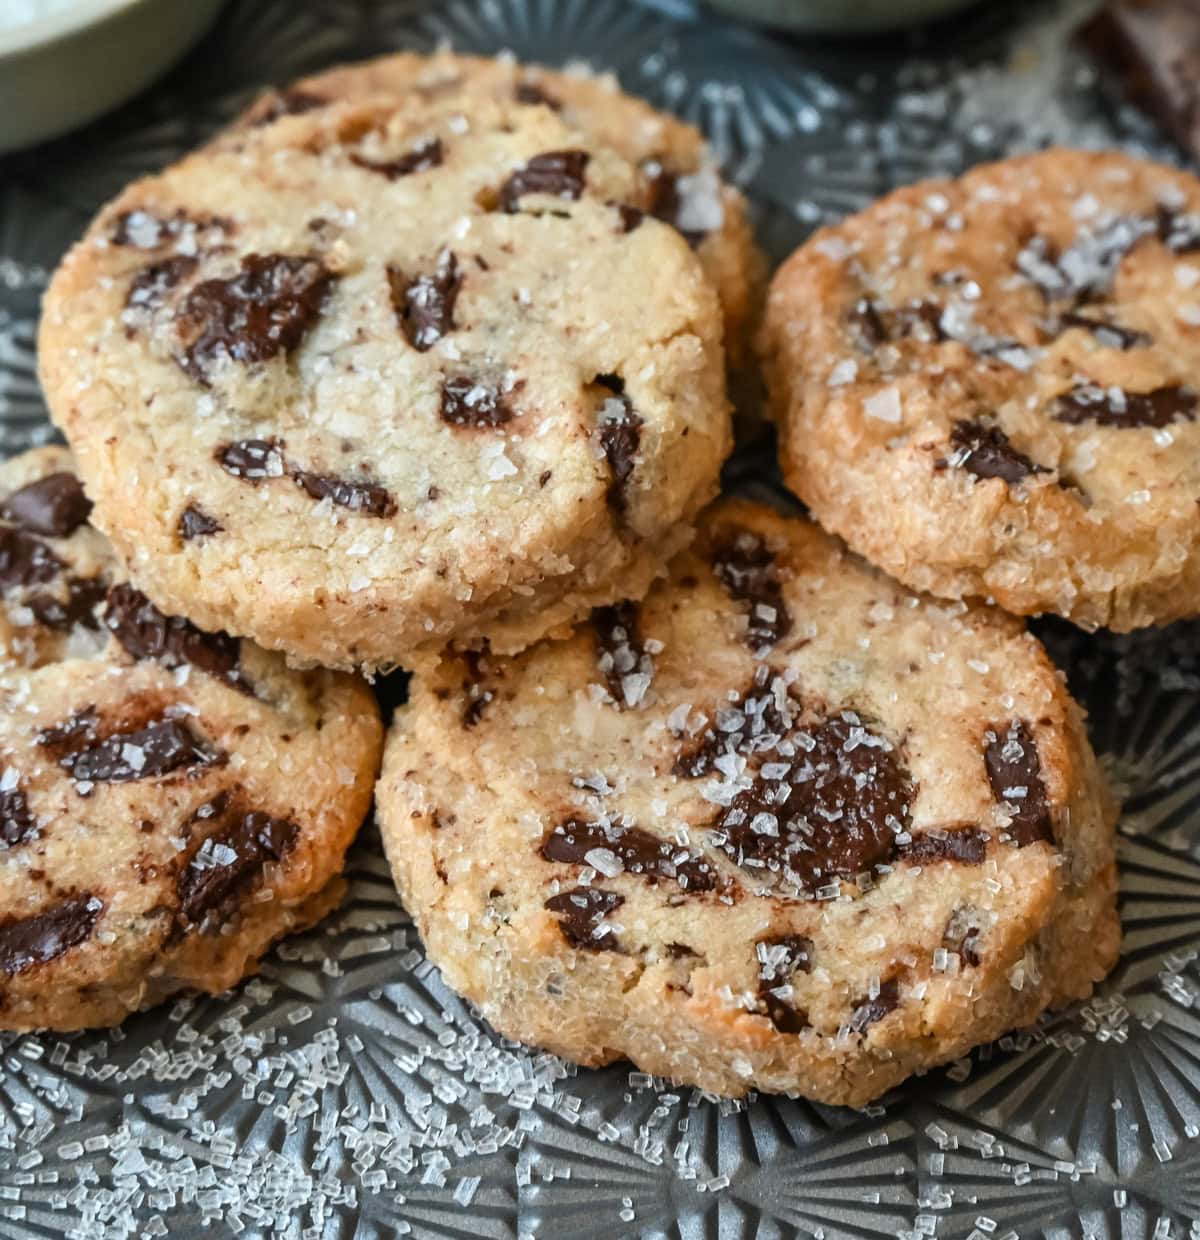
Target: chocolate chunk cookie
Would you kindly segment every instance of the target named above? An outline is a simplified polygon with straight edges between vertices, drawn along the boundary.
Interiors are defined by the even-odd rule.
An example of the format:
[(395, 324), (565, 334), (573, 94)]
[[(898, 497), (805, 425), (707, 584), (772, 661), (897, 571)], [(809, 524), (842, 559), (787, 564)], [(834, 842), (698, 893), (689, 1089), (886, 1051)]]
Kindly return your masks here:
[(363, 684), (338, 673), (288, 671), (281, 657), (223, 633), (203, 632), (184, 619), (164, 614), (126, 580), (104, 538), (88, 524), (89, 506), (68, 452), (48, 447), (0, 467), (0, 1030), (105, 1026), (181, 990), (222, 991), (256, 969), (261, 956), (278, 937), (313, 923), (339, 901), (343, 855), (367, 810), (382, 738), (376, 704)]
[(417, 676), (389, 734), (376, 802), (393, 871), (435, 963), (501, 1032), (593, 1066), (625, 1056), (652, 1073), (734, 1096), (751, 1088), (797, 1092), (826, 1103), (862, 1104), (914, 1074), (1034, 1019), (1047, 1006), (1087, 995), (1118, 952), (1111, 802), (1075, 706), (1036, 640), (1000, 611), (919, 597), (861, 562), (813, 524), (740, 501), (712, 510), (695, 543), (642, 602), (598, 610), (566, 640), (542, 643), (516, 657), (451, 658)]
[(650, 201), (627, 205), (623, 215), (626, 228), (637, 228), (646, 211), (676, 228), (695, 249), (720, 298), (724, 318), (726, 350), (731, 366), (740, 367), (749, 359), (749, 328), (761, 301), (766, 264), (755, 246), (743, 195), (721, 179), (699, 130), (622, 92), (613, 75), (595, 75), (582, 66), (560, 71), (519, 63), (507, 56), (494, 59), (439, 52), (431, 56), (403, 52), (328, 70), (264, 97), (249, 112), (244, 123), (260, 125), (280, 116), (319, 107), (332, 100), (388, 95), (454, 102), (469, 116), (477, 98), (490, 98), (549, 108), (593, 143), (608, 147), (643, 169), (651, 182)]
[(163, 174), (134, 185), (108, 207), (62, 265), (47, 296), (39, 348), (51, 412), (70, 438), (102, 527), (130, 565), (134, 581), (163, 609), (327, 667), (388, 666), (455, 643), (515, 650), (594, 606), (644, 591), (665, 559), (689, 538), (692, 515), (713, 495), (730, 436), (718, 303), (699, 261), (677, 230), (648, 214), (630, 229), (627, 207), (649, 208), (653, 182), (620, 155), (585, 140), (548, 108), (475, 98), (470, 109), (422, 100), (341, 103), (234, 131)]
[(1053, 150), (976, 169), (957, 181), (916, 184), (816, 236), (787, 261), (774, 280), (760, 343), (781, 435), (785, 476), (822, 523), (905, 584), (948, 597), (989, 597), (1018, 614), (1054, 612), (1085, 626), (1125, 630), (1194, 615), (1200, 602), (1200, 180), (1123, 154)]

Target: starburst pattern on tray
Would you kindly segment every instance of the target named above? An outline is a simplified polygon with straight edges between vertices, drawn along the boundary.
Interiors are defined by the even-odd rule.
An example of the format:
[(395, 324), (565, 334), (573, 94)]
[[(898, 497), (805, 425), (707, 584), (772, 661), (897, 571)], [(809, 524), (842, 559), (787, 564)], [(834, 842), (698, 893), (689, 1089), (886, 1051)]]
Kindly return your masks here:
[[(224, 997), (182, 1000), (103, 1034), (0, 1038), (0, 1237), (385, 1237), (844, 1237), (1183, 1236), (1200, 1211), (1200, 661), (1195, 625), (1125, 638), (1091, 638), (1052, 622), (1041, 631), (1090, 713), (1090, 732), (1126, 802), (1121, 841), (1123, 961), (1091, 1001), (915, 1082), (861, 1113), (774, 1097), (722, 1103), (619, 1065), (591, 1072), (500, 1040), (440, 980), (396, 898), (373, 831), (351, 853), (348, 902), (324, 925), (279, 947), (257, 978)], [(147, 97), (82, 134), (0, 165), (0, 451), (13, 452), (50, 435), (36, 383), (35, 305), (47, 272), (99, 204), (129, 179), (171, 160), (234, 116), (260, 88), (347, 58), (450, 41), (466, 52), (512, 51), (556, 65), (578, 58), (617, 72), (624, 86), (701, 124), (755, 203), (761, 239), (778, 258), (823, 220), (857, 209), (896, 184), (1053, 139), (1170, 153), (1144, 119), (1110, 103), (1062, 36), (1086, 2), (987, 4), (947, 29), (953, 63), (918, 45), (897, 67), (894, 48), (785, 41), (703, 17), (691, 0), (375, 0), (236, 0), (196, 54)], [(777, 497), (769, 443), (754, 439), (726, 471), (729, 487)]]

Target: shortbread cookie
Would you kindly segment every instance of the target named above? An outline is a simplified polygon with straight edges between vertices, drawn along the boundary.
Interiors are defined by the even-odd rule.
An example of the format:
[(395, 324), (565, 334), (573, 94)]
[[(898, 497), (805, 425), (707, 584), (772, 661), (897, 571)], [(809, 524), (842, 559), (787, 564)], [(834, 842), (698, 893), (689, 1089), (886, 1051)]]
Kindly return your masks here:
[(343, 854), (367, 811), (382, 738), (377, 708), (365, 685), (339, 673), (289, 671), (280, 656), (161, 613), (124, 579), (105, 540), (87, 524), (88, 509), (67, 451), (50, 447), (0, 467), (0, 1030), (105, 1026), (181, 990), (220, 992), (251, 972), (273, 941), (318, 919), (340, 899)]
[(1053, 612), (1087, 626), (1127, 630), (1200, 612), (1200, 180), (1123, 154), (1054, 150), (979, 168), (955, 182), (928, 182), (899, 191), (858, 216), (820, 232), (783, 266), (773, 284), (760, 343), (780, 432), (785, 477), (818, 519), (868, 558), (911, 586), (949, 597), (990, 597), (1017, 614)]
[(625, 1056), (652, 1073), (733, 1096), (751, 1089), (794, 1092), (828, 1103), (864, 1104), (905, 1078), (1034, 1019), (1048, 1005), (1087, 995), (1117, 957), (1112, 806), (1075, 706), (1036, 640), (1000, 611), (919, 598), (855, 558), (813, 524), (742, 501), (715, 508), (695, 544), (643, 601), (598, 609), (568, 640), (542, 643), (515, 658), (453, 657), (415, 678), (386, 743), (376, 808), (399, 889), (446, 980), (475, 1003), (500, 1032), (593, 1066)]
[(246, 116), (247, 123), (264, 123), (283, 115), (313, 110), (331, 100), (390, 95), (456, 103), (469, 116), (476, 98), (493, 98), (549, 108), (590, 141), (608, 147), (640, 167), (652, 182), (652, 214), (677, 228), (695, 249), (719, 295), (724, 317), (726, 350), (731, 367), (747, 362), (749, 329), (762, 295), (766, 265), (754, 242), (744, 197), (722, 179), (698, 129), (621, 91), (613, 74), (597, 75), (582, 67), (559, 71), (519, 63), (510, 57), (482, 58), (441, 51), (431, 56), (402, 52), (328, 70), (261, 98)]
[(113, 539), (137, 582), (160, 606), (324, 666), (388, 665), (455, 642), (515, 650), (617, 593), (643, 593), (665, 559), (690, 537), (690, 518), (715, 492), (730, 433), (716, 296), (680, 234), (643, 211), (652, 192), (644, 175), (606, 148), (588, 148), (551, 110), (481, 100), (471, 110), (349, 103), (233, 133), (159, 176), (134, 185), (106, 209), (60, 269), (47, 296), (39, 347), (50, 409), (75, 448), (100, 527)]

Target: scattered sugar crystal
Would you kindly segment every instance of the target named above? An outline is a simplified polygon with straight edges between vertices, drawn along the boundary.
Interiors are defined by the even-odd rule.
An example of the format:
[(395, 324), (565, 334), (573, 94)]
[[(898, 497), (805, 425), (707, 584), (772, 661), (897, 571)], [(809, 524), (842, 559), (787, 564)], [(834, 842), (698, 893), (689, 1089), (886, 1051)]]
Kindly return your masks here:
[(843, 386), (851, 383), (856, 379), (858, 371), (858, 361), (853, 358), (844, 358), (836, 363), (831, 369), (827, 380), (828, 386), (833, 387)]
[(891, 424), (897, 424), (901, 421), (902, 413), (900, 394), (894, 387), (890, 387), (873, 394), (864, 400), (863, 404), (864, 412), (870, 417)]

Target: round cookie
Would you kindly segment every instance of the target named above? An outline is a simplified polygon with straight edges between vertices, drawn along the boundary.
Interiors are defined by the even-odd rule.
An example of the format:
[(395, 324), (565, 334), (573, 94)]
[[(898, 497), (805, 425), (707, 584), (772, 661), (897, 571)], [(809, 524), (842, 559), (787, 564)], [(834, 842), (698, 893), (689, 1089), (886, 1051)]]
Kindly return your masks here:
[(490, 98), (548, 107), (586, 138), (615, 151), (644, 170), (652, 182), (651, 212), (678, 229), (695, 249), (720, 298), (724, 317), (726, 354), (732, 368), (743, 367), (749, 359), (749, 335), (761, 301), (766, 271), (765, 261), (754, 242), (746, 201), (740, 192), (722, 180), (701, 133), (695, 127), (622, 92), (613, 74), (597, 75), (581, 64), (559, 71), (519, 63), (509, 55), (493, 58), (459, 55), (443, 50), (429, 56), (408, 52), (391, 53), (366, 62), (339, 66), (300, 80), (283, 90), (266, 95), (249, 110), (244, 122), (254, 124), (323, 106), (327, 101), (393, 95), (454, 102), (470, 111), (473, 99)]
[(948, 597), (986, 597), (1019, 614), (1054, 612), (1085, 626), (1127, 630), (1196, 614), (1200, 603), (1200, 180), (1123, 154), (1053, 150), (978, 168), (956, 181), (927, 182), (901, 190), (858, 215), (820, 232), (785, 263), (773, 282), (760, 343), (780, 436), (785, 477), (823, 525), (907, 585)]
[(262, 954), (281, 936), (317, 921), (341, 899), (343, 856), (368, 809), (382, 738), (377, 706), (364, 684), (340, 673), (290, 671), (280, 656), (164, 615), (125, 580), (102, 537), (86, 524), (87, 506), (66, 450), (47, 447), (0, 467), (0, 1030), (69, 1029), (109, 1025), (180, 990), (220, 992), (255, 970)]
[(644, 602), (600, 609), (567, 640), (542, 643), (514, 658), (454, 657), (418, 674), (388, 736), (376, 805), (394, 875), (435, 964), (500, 1032), (592, 1066), (627, 1056), (644, 1070), (725, 1095), (756, 1089), (793, 1092), (830, 1104), (863, 1104), (906, 1078), (1032, 1020), (1047, 1006), (1088, 995), (1118, 954), (1112, 805), (1076, 708), (1038, 642), (998, 610), (923, 599), (865, 565), (812, 523), (740, 501), (721, 504)]
[(620, 592), (643, 593), (666, 558), (689, 538), (691, 518), (714, 493), (730, 439), (718, 305), (698, 261), (675, 230), (644, 213), (651, 191), (645, 177), (616, 154), (582, 142), (551, 110), (480, 100), (468, 120), (458, 108), (351, 102), (230, 134), (159, 176), (136, 184), (106, 209), (58, 271), (46, 299), (38, 353), (50, 407), (75, 449), (101, 527), (114, 541), (138, 584), (159, 606), (328, 667), (388, 666), (455, 643), (515, 650)]

